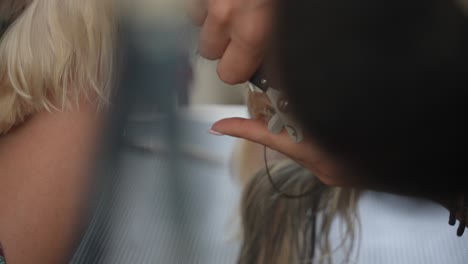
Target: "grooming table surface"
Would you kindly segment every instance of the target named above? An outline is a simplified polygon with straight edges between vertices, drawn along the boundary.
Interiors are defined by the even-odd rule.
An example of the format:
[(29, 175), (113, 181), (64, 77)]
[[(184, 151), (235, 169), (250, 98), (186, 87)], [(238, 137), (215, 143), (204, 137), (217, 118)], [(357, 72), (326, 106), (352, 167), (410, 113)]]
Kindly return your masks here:
[[(239, 248), (237, 207), (240, 191), (230, 172), (229, 161), (235, 140), (229, 137), (216, 137), (207, 133), (212, 123), (221, 118), (248, 115), (244, 106), (216, 106), (210, 105), (182, 111), (182, 117), (178, 130), (185, 132), (180, 134), (180, 147), (181, 157), (176, 165), (179, 172), (176, 177), (168, 172), (170, 165), (167, 160), (169, 151), (161, 140), (161, 134), (165, 131), (158, 117), (140, 117), (128, 125), (125, 132), (128, 146), (122, 154), (122, 159), (115, 171), (120, 176), (107, 184), (116, 192), (109, 203), (98, 202), (97, 209), (72, 263), (138, 263), (151, 263), (174, 264), (184, 263), (219, 264), (235, 264)], [(350, 263), (375, 264), (411, 264), (468, 263), (468, 236), (460, 238), (455, 236), (456, 228), (447, 225), (448, 212), (439, 206), (425, 201), (367, 191), (361, 198), (358, 209), (361, 222), (360, 248), (358, 260)], [(335, 220), (331, 235), (332, 245), (339, 242), (339, 222)], [(342, 264), (340, 251), (335, 251), (336, 263)]]

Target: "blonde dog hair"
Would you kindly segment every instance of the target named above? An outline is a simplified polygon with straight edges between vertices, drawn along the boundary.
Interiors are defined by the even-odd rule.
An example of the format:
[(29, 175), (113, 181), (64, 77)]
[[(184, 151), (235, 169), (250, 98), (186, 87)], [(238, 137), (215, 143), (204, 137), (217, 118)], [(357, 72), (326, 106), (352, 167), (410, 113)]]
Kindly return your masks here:
[[(336, 252), (344, 263), (351, 263), (356, 256), (359, 234), (359, 220), (356, 209), (359, 193), (352, 189), (332, 188), (324, 186), (308, 171), (290, 160), (283, 160), (272, 163), (270, 167), (270, 174), (277, 187), (288, 193), (297, 194), (313, 191), (310, 195), (295, 199), (289, 199), (281, 196), (272, 186), (264, 169), (252, 175), (251, 181), (244, 185), (241, 202), (242, 234), (242, 246), (237, 264), (242, 264), (325, 263), (334, 263)], [(336, 221), (343, 232), (337, 237), (331, 238), (332, 224)]]
[(94, 101), (101, 105), (106, 102), (109, 95), (112, 76), (115, 29), (111, 0), (0, 0), (0, 19), (15, 18), (1, 37), (0, 44), (0, 134), (5, 133), (12, 127), (22, 122), (29, 116), (40, 111), (67, 110), (78, 105), (78, 101), (83, 98)]

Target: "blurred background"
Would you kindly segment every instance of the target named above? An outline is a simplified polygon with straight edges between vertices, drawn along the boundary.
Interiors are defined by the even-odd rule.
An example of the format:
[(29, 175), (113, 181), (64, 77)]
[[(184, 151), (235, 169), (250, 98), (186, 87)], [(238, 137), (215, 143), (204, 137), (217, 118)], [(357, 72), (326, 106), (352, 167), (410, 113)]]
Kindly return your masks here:
[(202, 59), (196, 55), (196, 29), (191, 26), (176, 1), (141, 1), (122, 2), (124, 10), (120, 28), (119, 51), (121, 75), (117, 81), (114, 115), (106, 132), (108, 136), (98, 168), (93, 208), (86, 233), (71, 263), (235, 263), (239, 248), (239, 227), (237, 207), (241, 189), (231, 171), (231, 155), (237, 140), (226, 137), (214, 137), (208, 133), (212, 123), (226, 116), (248, 116), (244, 104), (245, 85), (231, 86), (221, 83), (216, 74), (216, 63)]
[(216, 74), (217, 61), (210, 61), (200, 57), (195, 57), (193, 60), (194, 79), (190, 101), (192, 106), (220, 104), (231, 105), (241, 105), (245, 104), (245, 97), (247, 90), (247, 85), (227, 85), (220, 80)]

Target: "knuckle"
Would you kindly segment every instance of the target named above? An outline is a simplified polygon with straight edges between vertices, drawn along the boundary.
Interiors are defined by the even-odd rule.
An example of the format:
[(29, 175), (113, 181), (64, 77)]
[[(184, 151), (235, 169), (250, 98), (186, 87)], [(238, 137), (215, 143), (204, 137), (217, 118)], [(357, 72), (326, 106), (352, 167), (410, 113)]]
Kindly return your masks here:
[(255, 29), (249, 28), (251, 29), (247, 28), (239, 32), (237, 38), (238, 45), (244, 50), (253, 56), (257, 57), (262, 55), (262, 54), (267, 47), (267, 41), (266, 41), (268, 38), (262, 34), (262, 33)]
[(210, 9), (209, 14), (215, 23), (219, 24), (224, 25), (229, 23), (233, 15), (234, 11), (234, 9), (230, 1), (217, 1)]
[(263, 39), (262, 36), (263, 36), (259, 30), (257, 28), (253, 27), (246, 27), (240, 32), (239, 37), (239, 41), (240, 41), (245, 44), (248, 48), (259, 46)]

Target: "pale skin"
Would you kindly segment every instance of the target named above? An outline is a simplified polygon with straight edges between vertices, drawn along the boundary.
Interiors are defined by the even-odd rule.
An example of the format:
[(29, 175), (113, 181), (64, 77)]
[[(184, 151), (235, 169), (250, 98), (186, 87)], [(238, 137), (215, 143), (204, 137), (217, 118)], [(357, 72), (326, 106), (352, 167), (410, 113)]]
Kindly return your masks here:
[(83, 101), (79, 110), (74, 110), (67, 112), (40, 113), (33, 116), (23, 124), (0, 138), (0, 239), (5, 252), (8, 264), (25, 263), (67, 263), (70, 259), (82, 233), (85, 222), (92, 174), (93, 161), (95, 160), (101, 122), (94, 106)]
[(219, 60), (217, 72), (221, 80), (229, 84), (238, 84), (248, 81), (262, 63), (272, 28), (271, 18), (273, 14), (274, 6), (272, 0), (188, 0), (189, 14), (196, 25), (200, 26), (199, 51), (200, 55), (205, 58), (211, 60)]

